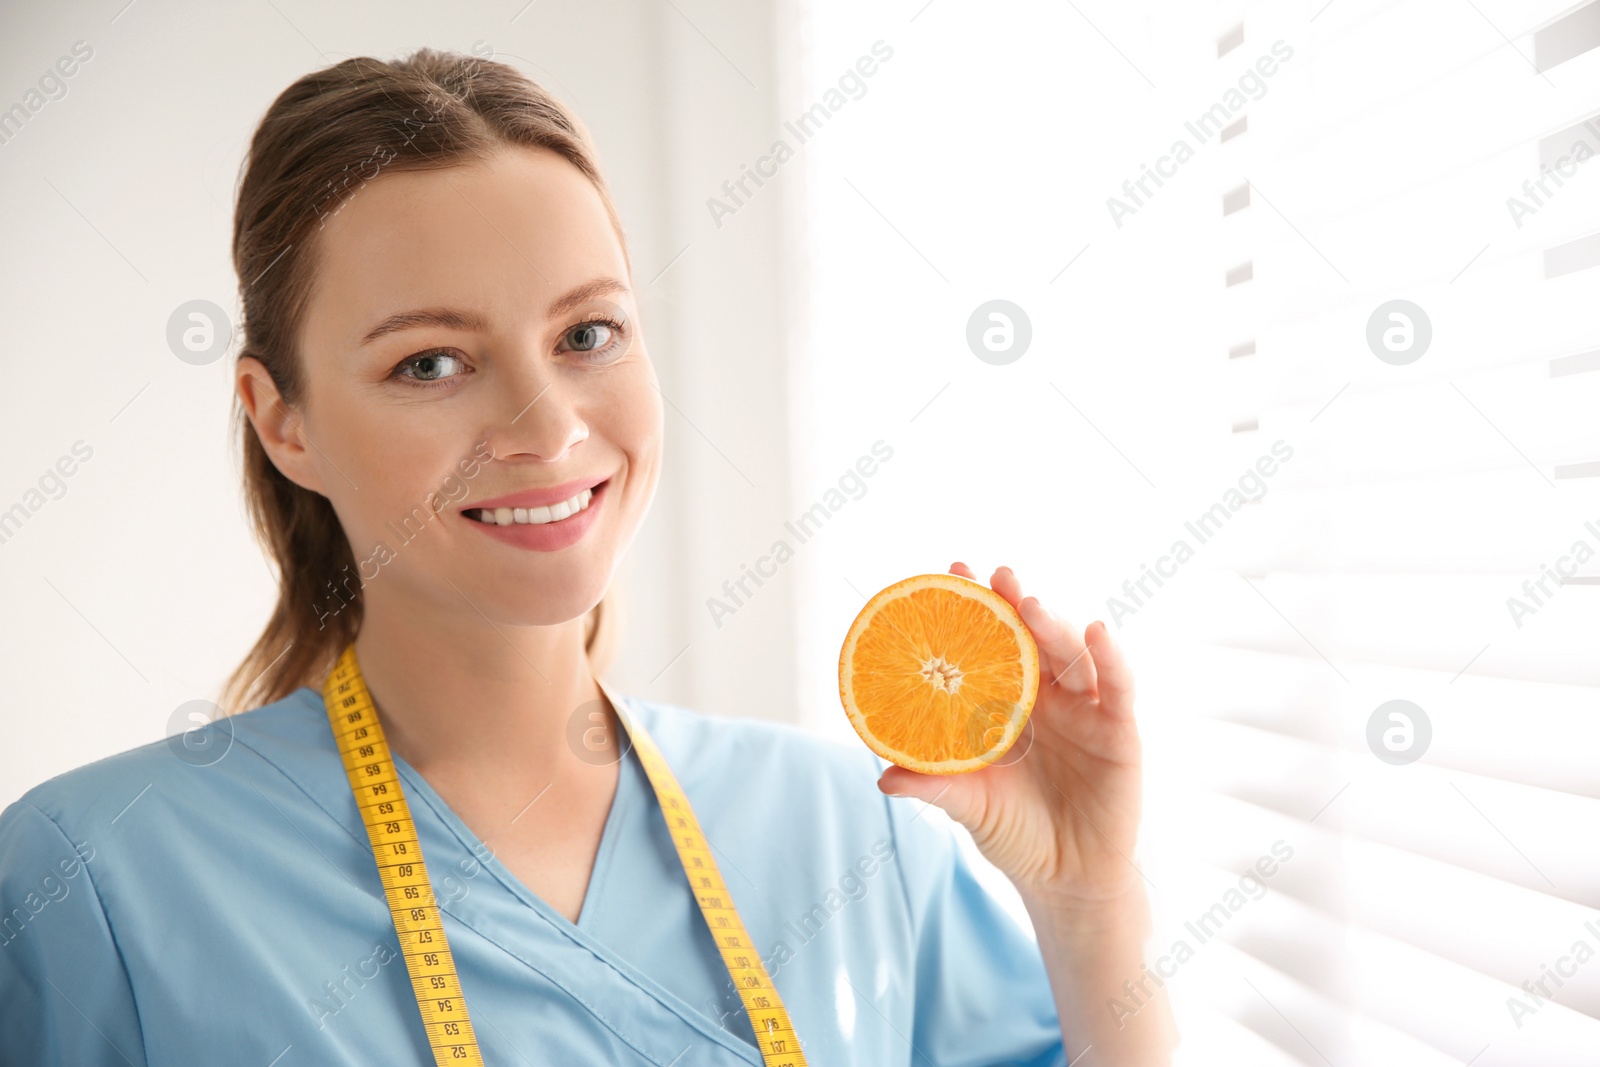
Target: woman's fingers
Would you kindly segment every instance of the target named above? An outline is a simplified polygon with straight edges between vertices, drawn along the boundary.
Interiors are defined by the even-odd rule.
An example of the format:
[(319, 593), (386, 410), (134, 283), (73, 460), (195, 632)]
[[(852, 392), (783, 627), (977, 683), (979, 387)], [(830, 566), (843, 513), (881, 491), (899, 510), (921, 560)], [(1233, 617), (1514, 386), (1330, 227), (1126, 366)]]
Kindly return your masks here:
[(1018, 608), (1022, 598), (1020, 581), (1008, 566), (1001, 566), (995, 570), (990, 580), (991, 588), (1009, 602), (1013, 608)]
[[(1040, 652), (1041, 688), (1052, 686), (1073, 694), (1095, 694), (1097, 687), (1096, 662), (1085, 643), (1084, 638), (1071, 623), (1050, 614), (1036, 597), (1023, 597), (1020, 581), (1009, 566), (1001, 566), (995, 570), (990, 580), (990, 587), (1016, 608), (1034, 636)], [(951, 572), (976, 581), (975, 573), (966, 564), (958, 561), (952, 565)]]
[[(1021, 590), (1020, 583), (1009, 567), (1002, 566), (995, 571), (989, 582), (990, 588), (999, 594), (1011, 604), (1013, 608), (1017, 607), (1021, 598)], [(964, 563), (959, 561), (951, 565), (951, 572), (974, 581), (978, 580), (974, 572)]]
[(1052, 616), (1037, 598), (1030, 596), (1022, 601), (1019, 610), (1034, 636), (1041, 654), (1040, 683), (1041, 690), (1053, 686), (1066, 692), (1077, 694), (1094, 694), (1097, 684), (1096, 666), (1076, 628), (1069, 622)]
[(1094, 621), (1087, 629), (1085, 635), (1090, 656), (1094, 662), (1098, 680), (1099, 700), (1102, 710), (1115, 719), (1131, 719), (1133, 715), (1134, 684), (1131, 670), (1120, 649), (1112, 639), (1103, 621)]

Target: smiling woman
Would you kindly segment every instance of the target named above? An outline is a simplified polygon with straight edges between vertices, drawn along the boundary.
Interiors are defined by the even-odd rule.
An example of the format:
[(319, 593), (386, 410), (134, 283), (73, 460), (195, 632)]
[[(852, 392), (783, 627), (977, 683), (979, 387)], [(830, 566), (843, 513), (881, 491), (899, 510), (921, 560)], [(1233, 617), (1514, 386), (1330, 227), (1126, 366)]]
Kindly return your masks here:
[[(397, 62), (355, 58), (298, 79), (272, 104), (253, 138), (238, 194), (233, 248), (244, 308), (235, 383), (246, 498), (258, 535), (279, 571), (278, 602), (259, 640), (227, 684), (228, 717), (183, 737), (130, 750), (42, 783), (0, 815), (0, 1062), (40, 1065), (289, 1063), (517, 1062), (697, 1065), (1067, 1064), (1055, 987), (1085, 1006), (1095, 998), (1062, 963), (1076, 954), (1119, 979), (1131, 957), (1084, 932), (1121, 916), (1127, 878), (1119, 860), (1098, 860), (1092, 908), (1040, 871), (1070, 866), (1033, 837), (1017, 837), (1053, 961), (979, 884), (951, 836), (887, 797), (873, 754), (770, 721), (720, 719), (616, 693), (602, 682), (604, 595), (650, 507), (662, 465), (662, 402), (638, 313), (624, 234), (583, 127), (558, 101), (508, 66), (425, 49)], [(801, 953), (775, 955), (794, 916), (811, 914), (870, 851), (880, 858), (875, 891), (817, 925)], [(1102, 631), (1046, 718), (1094, 722), (1092, 663), (1120, 671)], [(34, 909), (37, 884), (65, 856), (82, 856), (86, 889)], [(357, 995), (326, 980), (390, 944), (405, 966), (361, 969)], [(356, 553), (393, 535), (397, 517), (407, 536), (372, 582)], [(1032, 601), (1021, 608), (1057, 657), (1075, 640)], [(479, 865), (485, 873), (461, 893), (438, 893), (432, 876)], [(717, 1004), (731, 978), (742, 1011), (709, 1014), (693, 1005)], [(337, 612), (326, 611), (325, 588), (356, 568)], [(1125, 748), (1133, 726), (1124, 709), (1102, 732)], [(1097, 814), (1129, 848), (1127, 808)], [(381, 171), (341, 180), (383, 145)], [(1137, 788), (1125, 754), (1111, 772)], [(1105, 674), (1108, 695), (1127, 691), (1120, 674)], [(995, 588), (1021, 600), (1008, 571)], [(763, 960), (783, 961), (781, 988)]]
[[(245, 343), (240, 357), (239, 422), (251, 512), (281, 570), (279, 609), (227, 688), (230, 709), (281, 698), (308, 677), (323, 673), (360, 630), (370, 603), (354, 603), (332, 634), (306, 641), (304, 597), (348, 564), (348, 543), (373, 544), (380, 522), (403, 512), (481, 443), (507, 463), (497, 486), (510, 472), (573, 465), (564, 451), (588, 433), (576, 408), (593, 406), (613, 433), (581, 451), (597, 484), (621, 466), (628, 445), (641, 448), (627, 500), (614, 500), (620, 537), (595, 538), (596, 552), (624, 550), (655, 487), (660, 396), (629, 305), (631, 271), (622, 229), (580, 122), (540, 89), (501, 64), (425, 52), (386, 77), (403, 83), (386, 88), (369, 71), (361, 106), (334, 112), (309, 89), (335, 95), (357, 93), (363, 59), (317, 73), (300, 93), (288, 92), (258, 130), (236, 217), (234, 257), (242, 285)], [(455, 553), (454, 541), (485, 550), (457, 512), (445, 515), (420, 564), (455, 560), (460, 568), (454, 605), (529, 592), (586, 578), (595, 603), (583, 625), (585, 647), (603, 661), (605, 565), (580, 568), (512, 557), (486, 569)], [(386, 168), (334, 213), (291, 211), (307, 192), (326, 188), (372, 143), (389, 145)], [(334, 461), (325, 440), (380, 443), (376, 469), (363, 479)], [(565, 354), (529, 375), (530, 361), (504, 358), (535, 343)], [(307, 390), (324, 401), (294, 412)], [(557, 418), (523, 418), (540, 403)], [(540, 434), (540, 450), (524, 447), (527, 434)]]

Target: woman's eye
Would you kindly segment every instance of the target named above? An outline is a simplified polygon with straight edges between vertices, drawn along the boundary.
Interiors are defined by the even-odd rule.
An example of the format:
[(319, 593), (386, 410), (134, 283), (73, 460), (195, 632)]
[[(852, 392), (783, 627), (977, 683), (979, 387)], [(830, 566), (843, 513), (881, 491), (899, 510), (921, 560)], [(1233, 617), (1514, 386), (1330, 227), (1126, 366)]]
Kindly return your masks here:
[(430, 383), (444, 381), (456, 375), (451, 373), (452, 367), (458, 372), (464, 365), (463, 361), (457, 357), (445, 352), (427, 352), (410, 357), (400, 363), (396, 368), (396, 376), (409, 378), (420, 383)]
[(568, 335), (575, 351), (591, 351), (604, 348), (611, 338), (612, 330), (608, 325), (598, 322), (588, 322), (573, 328)]
[(621, 322), (607, 318), (597, 318), (574, 325), (565, 334), (563, 347), (580, 354), (587, 362), (603, 362), (620, 356), (625, 346), (626, 326)]

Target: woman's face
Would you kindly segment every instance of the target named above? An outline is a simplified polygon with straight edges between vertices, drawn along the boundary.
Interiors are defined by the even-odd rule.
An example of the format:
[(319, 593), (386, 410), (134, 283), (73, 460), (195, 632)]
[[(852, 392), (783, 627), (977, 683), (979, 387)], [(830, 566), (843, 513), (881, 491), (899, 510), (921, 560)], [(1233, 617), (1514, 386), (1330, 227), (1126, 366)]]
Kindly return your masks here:
[[(319, 232), (314, 284), (299, 344), (305, 390), (282, 444), (267, 449), (286, 476), (329, 498), (349, 537), (365, 585), (367, 610), (420, 608), (514, 625), (554, 625), (579, 617), (601, 598), (653, 495), (661, 465), (662, 405), (642, 336), (622, 250), (597, 190), (574, 166), (551, 151), (508, 147), (487, 161), (443, 170), (384, 174), (362, 186)], [(511, 525), (483, 522), (486, 504)], [(564, 500), (584, 508), (567, 517)]]

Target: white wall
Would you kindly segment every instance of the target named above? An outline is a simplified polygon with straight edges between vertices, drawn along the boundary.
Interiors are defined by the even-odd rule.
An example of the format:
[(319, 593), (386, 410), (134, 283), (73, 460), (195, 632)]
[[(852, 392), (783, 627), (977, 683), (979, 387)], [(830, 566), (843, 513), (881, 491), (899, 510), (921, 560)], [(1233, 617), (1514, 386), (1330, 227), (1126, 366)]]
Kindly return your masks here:
[(704, 200), (770, 140), (780, 112), (777, 52), (789, 32), (776, 5), (699, 2), (314, 4), (297, 0), (239, 6), (145, 0), (119, 10), (119, 4), (9, 5), (0, 19), (0, 109), (20, 101), (45, 70), (82, 40), (93, 54), (0, 150), (0, 321), (7, 322), (9, 386), (0, 396), (0, 510), (12, 506), (80, 439), (93, 454), (0, 550), (1, 655), (6, 743), (0, 747), (0, 804), (69, 767), (165, 736), (175, 708), (211, 694), (253, 641), (272, 604), (275, 584), (245, 524), (228, 432), (232, 356), (199, 368), (174, 359), (163, 338), (169, 314), (195, 297), (237, 309), (228, 251), (234, 183), (252, 127), (274, 96), (301, 74), (353, 54), (393, 57), (418, 46), (488, 50), (555, 90), (591, 127), (630, 235), (641, 306), (667, 406), (667, 461), (655, 506), (618, 581), (628, 606), (623, 645), (608, 677), (625, 691), (717, 712), (795, 719), (792, 589), (775, 582), (730, 625), (713, 627), (703, 601), (737, 570), (752, 536), (788, 511), (786, 368), (794, 289), (782, 224), (791, 195), (778, 182), (717, 228)]

